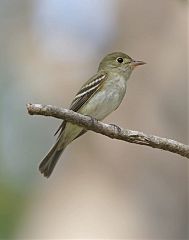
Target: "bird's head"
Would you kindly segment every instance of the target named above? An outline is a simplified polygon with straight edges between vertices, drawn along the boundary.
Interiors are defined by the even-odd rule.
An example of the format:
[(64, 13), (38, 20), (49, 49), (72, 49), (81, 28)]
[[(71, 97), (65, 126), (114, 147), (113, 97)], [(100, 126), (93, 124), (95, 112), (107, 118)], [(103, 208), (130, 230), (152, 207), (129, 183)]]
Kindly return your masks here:
[(110, 70), (122, 73), (128, 75), (130, 75), (134, 68), (137, 66), (145, 64), (146, 63), (142, 61), (138, 61), (134, 60), (126, 54), (121, 52), (113, 52), (115, 53), (111, 53), (105, 56), (100, 63), (98, 71), (99, 70), (101, 70), (110, 71)]

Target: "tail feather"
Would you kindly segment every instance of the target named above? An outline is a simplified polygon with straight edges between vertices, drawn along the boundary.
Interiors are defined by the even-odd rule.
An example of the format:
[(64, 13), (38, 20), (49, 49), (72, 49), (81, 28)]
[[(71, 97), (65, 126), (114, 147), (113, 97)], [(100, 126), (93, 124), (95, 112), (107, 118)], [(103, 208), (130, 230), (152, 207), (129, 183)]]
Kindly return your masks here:
[(51, 174), (57, 162), (60, 157), (61, 153), (63, 152), (64, 148), (60, 150), (57, 150), (58, 142), (59, 141), (57, 141), (54, 146), (53, 146), (45, 157), (42, 161), (39, 166), (39, 170), (44, 176), (48, 178)]

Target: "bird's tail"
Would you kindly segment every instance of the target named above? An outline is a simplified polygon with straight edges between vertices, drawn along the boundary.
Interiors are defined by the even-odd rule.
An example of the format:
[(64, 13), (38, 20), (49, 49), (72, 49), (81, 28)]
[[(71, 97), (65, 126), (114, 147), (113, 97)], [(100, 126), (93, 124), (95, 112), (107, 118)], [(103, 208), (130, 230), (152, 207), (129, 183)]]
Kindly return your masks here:
[(63, 148), (58, 150), (57, 148), (59, 141), (57, 141), (42, 161), (39, 166), (39, 170), (44, 176), (48, 178), (51, 174), (57, 162), (60, 157), (60, 156), (65, 148), (64, 146)]

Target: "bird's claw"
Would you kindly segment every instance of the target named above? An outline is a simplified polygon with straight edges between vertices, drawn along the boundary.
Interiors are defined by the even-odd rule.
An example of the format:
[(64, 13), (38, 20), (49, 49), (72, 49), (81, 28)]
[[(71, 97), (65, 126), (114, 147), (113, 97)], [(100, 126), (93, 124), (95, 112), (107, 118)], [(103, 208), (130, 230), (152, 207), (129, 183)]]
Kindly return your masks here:
[(117, 132), (119, 134), (121, 132), (121, 128), (118, 126), (114, 124), (108, 124), (113, 127), (114, 127), (115, 132)]
[(91, 124), (92, 125), (94, 125), (98, 123), (98, 120), (95, 118), (89, 115), (85, 115), (90, 118)]

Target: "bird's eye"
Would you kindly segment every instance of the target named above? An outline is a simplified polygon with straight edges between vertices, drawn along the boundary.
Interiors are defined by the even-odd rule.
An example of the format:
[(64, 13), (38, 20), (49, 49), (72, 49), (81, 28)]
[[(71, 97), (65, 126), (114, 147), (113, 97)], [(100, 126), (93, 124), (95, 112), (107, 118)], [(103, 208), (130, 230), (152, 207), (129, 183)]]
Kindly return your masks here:
[(123, 58), (119, 57), (115, 60), (117, 60), (117, 62), (122, 63), (123, 62)]

